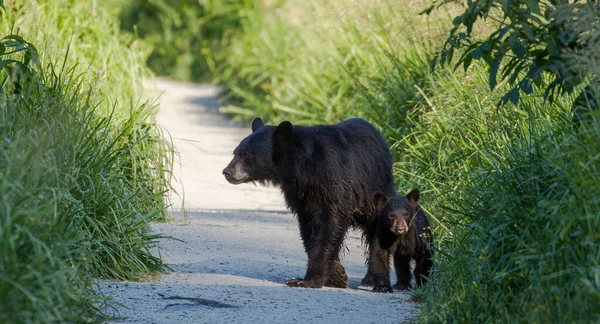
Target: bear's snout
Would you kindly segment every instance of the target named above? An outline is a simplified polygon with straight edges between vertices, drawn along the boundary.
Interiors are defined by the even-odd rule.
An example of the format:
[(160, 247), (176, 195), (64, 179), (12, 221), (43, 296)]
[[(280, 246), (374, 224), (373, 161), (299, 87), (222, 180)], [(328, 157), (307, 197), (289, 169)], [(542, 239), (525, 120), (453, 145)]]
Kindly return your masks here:
[(402, 235), (408, 232), (408, 225), (405, 220), (404, 217), (394, 217), (392, 225), (390, 229), (395, 235)]
[(396, 230), (396, 234), (398, 235), (402, 235), (406, 233), (406, 229), (404, 228), (397, 228)]
[(236, 179), (235, 174), (235, 170), (229, 166), (224, 169), (223, 169), (222, 173), (227, 181), (230, 183), (235, 184), (237, 184), (241, 182), (239, 179)]
[(228, 166), (223, 169), (222, 173), (225, 177), (228, 182), (235, 185), (250, 181), (250, 178), (248, 174), (244, 169), (239, 160), (239, 159), (234, 158)]

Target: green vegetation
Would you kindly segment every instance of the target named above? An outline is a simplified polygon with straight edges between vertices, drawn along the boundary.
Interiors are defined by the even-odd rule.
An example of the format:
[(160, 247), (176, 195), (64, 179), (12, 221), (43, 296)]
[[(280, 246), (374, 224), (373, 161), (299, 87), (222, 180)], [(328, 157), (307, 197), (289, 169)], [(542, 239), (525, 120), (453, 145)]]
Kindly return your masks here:
[[(592, 53), (597, 43), (597, 34), (600, 29), (600, 11), (597, 1), (575, 1), (571, 2), (558, 0), (540, 1), (510, 1), (487, 0), (468, 3), (464, 12), (453, 20), (453, 26), (445, 43), (440, 58), (441, 63), (453, 63), (453, 55), (459, 48), (464, 50), (455, 66), (463, 65), (466, 71), (473, 60), (484, 60), (489, 67), (489, 88), (494, 89), (498, 81), (507, 79), (512, 86), (502, 99), (503, 102), (511, 101), (517, 105), (521, 92), (532, 95), (534, 85), (545, 89), (544, 95), (552, 102), (556, 94), (573, 92), (576, 86), (585, 81), (589, 72), (576, 69), (577, 59), (573, 60), (573, 53)], [(473, 30), (481, 20), (487, 21), (491, 31), (486, 38)], [(438, 0), (426, 12), (454, 1), (452, 0)], [(552, 83), (544, 82), (544, 75), (553, 77)]]
[[(447, 4), (426, 15), (416, 15), (432, 5), (432, 1), (399, 2), (395, 1), (191, 1), (124, 1), (107, 13), (109, 3), (40, 0), (15, 2), (2, 17), (3, 36), (18, 33), (39, 49), (39, 66), (35, 49), (21, 38), (4, 38), (0, 59), (2, 142), (0, 190), (2, 260), (0, 269), (0, 321), (80, 321), (97, 317), (89, 290), (91, 277), (130, 278), (159, 269), (161, 263), (147, 252), (155, 238), (147, 233), (147, 221), (164, 217), (163, 194), (167, 187), (169, 149), (152, 119), (153, 107), (143, 103), (140, 80), (147, 72), (142, 63), (146, 60), (157, 73), (185, 79), (212, 79), (225, 87), (223, 111), (245, 120), (257, 115), (276, 123), (286, 119), (296, 123), (333, 123), (349, 117), (364, 117), (379, 126), (392, 147), (399, 193), (418, 186), (423, 191), (423, 202), (435, 222), (438, 245), (433, 281), (414, 295), (424, 301), (422, 322), (600, 322), (600, 167), (600, 112), (591, 108), (586, 122), (573, 127), (572, 104), (584, 85), (590, 99), (578, 103), (597, 109), (597, 76), (600, 72), (597, 14), (567, 6), (540, 15), (538, 1), (513, 2), (479, 1), (466, 9)], [(558, 20), (565, 12), (593, 14), (579, 19)], [(445, 65), (432, 70), (429, 65), (439, 50)], [(118, 15), (127, 34), (121, 33), (113, 18)], [(559, 27), (570, 32), (556, 34)]]
[(132, 0), (111, 4), (120, 6), (119, 15), (122, 29), (138, 37), (144, 46), (150, 47), (151, 53), (147, 61), (148, 66), (159, 76), (169, 76), (182, 80), (210, 80), (210, 72), (215, 63), (215, 54), (226, 52), (228, 41), (240, 28), (241, 21), (257, 11), (257, 2), (252, 0), (203, 1), (192, 0)]
[[(413, 187), (422, 188), (424, 204), (435, 221), (438, 240), (435, 275), (430, 285), (414, 294), (424, 300), (422, 322), (594, 322), (600, 320), (600, 237), (596, 232), (600, 224), (600, 176), (599, 117), (592, 112), (588, 122), (575, 130), (572, 124), (573, 95), (558, 92), (552, 103), (545, 100), (545, 89), (556, 83), (540, 71), (530, 77), (541, 86), (523, 89), (524, 94), (500, 107), (496, 105), (516, 86), (507, 79), (528, 74), (525, 66), (498, 63), (498, 70), (508, 72), (496, 82), (485, 60), (479, 61), (473, 47), (465, 52), (472, 56), (466, 72), (446, 66), (430, 71), (430, 63), (453, 27), (453, 19), (462, 9), (448, 6), (432, 11), (430, 16), (416, 15), (432, 4), (428, 1), (401, 3), (394, 1), (365, 2), (346, 0), (322, 2), (289, 0), (282, 2), (265, 2), (251, 14), (245, 15), (224, 52), (210, 53), (215, 65), (211, 73), (225, 88), (225, 111), (245, 120), (257, 115), (276, 123), (286, 119), (296, 123), (331, 123), (350, 117), (363, 117), (379, 125), (391, 145), (395, 156), (398, 192), (406, 192)], [(569, 68), (597, 76), (598, 35), (586, 30), (587, 46), (569, 54)], [(538, 50), (542, 44), (535, 39), (524, 50)], [(494, 24), (474, 28), (473, 40), (477, 41), (475, 32), (484, 32)], [(499, 43), (501, 50), (511, 50), (512, 42)], [(459, 61), (446, 56), (445, 61), (453, 65)], [(550, 36), (539, 41), (550, 42)]]
[(101, 9), (82, 1), (11, 1), (1, 13), (0, 68), (0, 252), (0, 322), (12, 323), (33, 322), (82, 322), (101, 319), (97, 309), (101, 300), (92, 290), (93, 280), (97, 278), (133, 279), (160, 270), (161, 260), (149, 254), (157, 235), (149, 234), (148, 221), (166, 218), (163, 194), (167, 190), (170, 165), (170, 149), (155, 123), (153, 106), (143, 102), (141, 77), (148, 74), (143, 62), (147, 53), (124, 46), (114, 19)]

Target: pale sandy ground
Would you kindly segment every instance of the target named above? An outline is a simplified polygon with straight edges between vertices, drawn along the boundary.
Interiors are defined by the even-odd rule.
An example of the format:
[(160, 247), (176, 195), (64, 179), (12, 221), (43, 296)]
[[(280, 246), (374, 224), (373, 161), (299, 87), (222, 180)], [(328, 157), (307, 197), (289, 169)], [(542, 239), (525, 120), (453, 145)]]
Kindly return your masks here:
[[(346, 239), (347, 251), (342, 261), (348, 273), (351, 289), (307, 289), (286, 287), (283, 283), (287, 278), (303, 276), (307, 260), (299, 236), (298, 226), (294, 216), (287, 211), (279, 189), (261, 187), (250, 184), (235, 186), (226, 182), (220, 172), (231, 159), (233, 148), (250, 132), (248, 124), (240, 127), (218, 112), (217, 90), (213, 87), (157, 79), (155, 86), (162, 91), (158, 121), (171, 135), (181, 157), (175, 171), (177, 178), (173, 185), (181, 192), (185, 188), (185, 199), (172, 195), (172, 215), (177, 221), (165, 224), (153, 224), (153, 231), (177, 238), (161, 240), (159, 253), (172, 270), (149, 282), (101, 282), (100, 289), (115, 300), (109, 313), (125, 318), (122, 322), (141, 323), (377, 323), (399, 323), (413, 318), (419, 311), (407, 293), (379, 294), (370, 292), (368, 287), (359, 287), (360, 280), (366, 272), (359, 232), (351, 231)], [(185, 207), (187, 217), (182, 219), (181, 206)]]

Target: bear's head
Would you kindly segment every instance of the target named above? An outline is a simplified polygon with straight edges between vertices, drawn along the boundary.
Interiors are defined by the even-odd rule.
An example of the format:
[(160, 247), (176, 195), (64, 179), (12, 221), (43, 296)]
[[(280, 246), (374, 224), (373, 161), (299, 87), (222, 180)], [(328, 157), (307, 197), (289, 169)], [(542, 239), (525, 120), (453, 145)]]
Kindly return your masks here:
[(278, 154), (282, 153), (282, 148), (290, 139), (292, 135), (293, 127), (289, 121), (285, 121), (277, 126), (273, 126), (265, 125), (261, 118), (255, 118), (252, 122), (252, 133), (241, 141), (234, 151), (234, 156), (230, 163), (224, 169), (222, 173), (227, 181), (233, 184), (238, 184), (257, 181), (258, 182), (276, 182), (280, 174), (280, 168), (277, 167)]
[(405, 196), (396, 195), (396, 196), (389, 198), (377, 191), (374, 195), (374, 202), (379, 211), (378, 223), (381, 228), (389, 230), (394, 235), (398, 236), (406, 234), (411, 229), (411, 225), (414, 217), (419, 208), (417, 203), (420, 195), (419, 189), (414, 189)]

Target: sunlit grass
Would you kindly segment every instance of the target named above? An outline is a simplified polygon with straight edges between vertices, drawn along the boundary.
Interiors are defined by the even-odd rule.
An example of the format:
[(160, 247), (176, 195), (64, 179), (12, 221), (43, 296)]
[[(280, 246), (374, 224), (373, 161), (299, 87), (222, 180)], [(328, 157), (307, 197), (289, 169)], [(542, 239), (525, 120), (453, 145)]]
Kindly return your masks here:
[[(145, 102), (141, 86), (142, 78), (150, 74), (143, 65), (144, 52), (124, 46), (120, 41), (114, 18), (84, 2), (50, 1), (8, 2), (0, 28), (3, 34), (18, 33), (39, 48), (40, 66), (31, 62), (29, 73), (17, 67), (28, 58), (21, 53), (0, 55), (0, 61), (8, 67), (0, 71), (0, 281), (0, 322), (12, 323), (35, 322), (84, 322), (101, 319), (96, 308), (98, 300), (91, 285), (98, 278), (134, 279), (161, 270), (162, 260), (150, 254), (158, 235), (149, 233), (149, 222), (166, 218), (164, 195), (168, 189), (172, 150), (154, 120), (155, 107)], [(27, 44), (3, 38), (6, 49), (18, 49)]]

